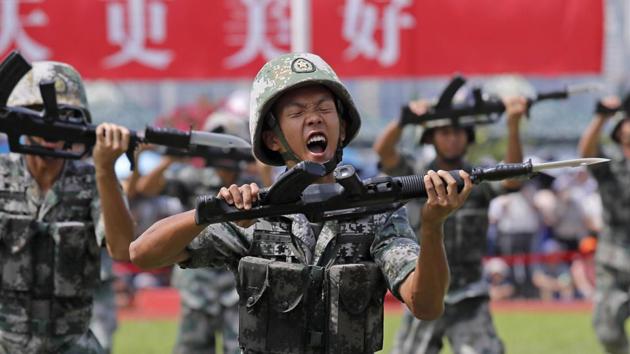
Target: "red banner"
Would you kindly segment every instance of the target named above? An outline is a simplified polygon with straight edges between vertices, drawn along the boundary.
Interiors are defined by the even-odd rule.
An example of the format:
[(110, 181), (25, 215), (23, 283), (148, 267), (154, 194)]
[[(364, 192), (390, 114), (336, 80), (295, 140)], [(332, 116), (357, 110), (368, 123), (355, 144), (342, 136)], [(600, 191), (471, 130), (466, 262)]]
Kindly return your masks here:
[[(463, 74), (487, 74), (503, 72), (519, 72), (529, 74), (555, 74), (600, 73), (602, 63), (603, 27), (603, 0), (311, 0), (313, 52), (320, 54), (344, 77), (400, 77)], [(57, 60), (71, 63), (88, 79), (210, 79), (252, 77), (266, 60), (289, 50), (289, 0), (103, 0), (95, 1), (73, 0), (1, 0), (0, 5), (0, 54), (16, 48), (31, 60)]]

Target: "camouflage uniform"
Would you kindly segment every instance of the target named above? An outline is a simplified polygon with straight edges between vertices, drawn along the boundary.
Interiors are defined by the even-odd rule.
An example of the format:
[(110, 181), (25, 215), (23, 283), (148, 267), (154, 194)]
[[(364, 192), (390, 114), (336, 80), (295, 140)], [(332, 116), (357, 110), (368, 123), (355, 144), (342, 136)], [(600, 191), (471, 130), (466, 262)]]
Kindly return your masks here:
[[(172, 285), (179, 289), (182, 312), (177, 342), (173, 352), (179, 354), (214, 353), (216, 345), (215, 333), (219, 331), (222, 335), (223, 353), (240, 353), (238, 342), (238, 297), (235, 280), (233, 274), (227, 270), (209, 268), (185, 269), (175, 266), (172, 278)], [(211, 169), (207, 168), (202, 169), (185, 166), (173, 174), (167, 174), (167, 181), (176, 181), (182, 184), (186, 191), (185, 201), (188, 209), (194, 208), (194, 202), (197, 195), (208, 194), (216, 194), (216, 187), (220, 182)]]
[[(405, 209), (397, 211), (342, 221), (336, 220), (311, 224), (303, 214), (257, 219), (256, 224), (245, 229), (232, 223), (210, 224), (186, 247), (190, 258), (180, 265), (184, 267), (225, 266), (236, 273), (239, 296), (239, 342), (245, 353), (372, 353), (381, 349), (383, 338), (383, 298), (387, 287), (400, 300), (399, 286), (415, 268), (420, 249), (416, 237), (409, 225)], [(349, 93), (329, 65), (318, 56), (308, 53), (290, 53), (267, 62), (258, 73), (252, 85), (249, 128), (254, 156), (265, 164), (283, 166), (286, 160), (300, 161), (289, 145), (271, 109), (275, 101), (288, 90), (314, 84), (325, 86), (335, 98), (336, 112), (345, 127), (345, 136), (340, 134), (335, 157), (325, 164), (327, 169), (341, 161), (340, 151), (356, 136), (360, 126), (360, 117)], [(282, 154), (267, 147), (262, 140), (262, 131), (271, 129), (285, 149)]]
[(60, 176), (48, 192), (42, 196), (36, 181), (28, 173), (24, 157), (11, 154), (0, 156), (0, 244), (1, 295), (0, 310), (0, 353), (102, 353), (102, 348), (88, 327), (92, 306), (92, 296), (99, 279), (99, 267), (100, 247), (104, 239), (104, 229), (100, 217), (100, 201), (97, 192), (93, 166), (77, 161), (66, 161)]
[(604, 227), (599, 236), (595, 258), (596, 262), (596, 288), (594, 314), (594, 326), (598, 337), (608, 353), (629, 353), (628, 339), (624, 329), (624, 323), (630, 315), (630, 217), (630, 159), (614, 159), (608, 164), (599, 164), (589, 168), (598, 183), (603, 206)]
[[(448, 217), (444, 226), (444, 241), (451, 274), (449, 291), (445, 300), (445, 311), (442, 317), (433, 321), (418, 320), (408, 312), (405, 313), (392, 353), (401, 354), (423, 353), (424, 354), (439, 353), (443, 345), (442, 338), (447, 337), (455, 353), (504, 353), (503, 345), (496, 333), (489, 310), (489, 297), (487, 285), (483, 278), (482, 269), (482, 258), (485, 254), (488, 219), (487, 213), (490, 201), (501, 191), (500, 183), (484, 183), (475, 187), (462, 207)], [(409, 158), (402, 157), (399, 165), (385, 172), (394, 176), (414, 174), (413, 165)], [(420, 227), (420, 201), (411, 201), (409, 209), (414, 210), (412, 226), (417, 231)], [(427, 169), (438, 170), (435, 161), (428, 165)]]
[(101, 258), (100, 281), (94, 293), (94, 298), (92, 316), (90, 323), (90, 329), (94, 334), (104, 349), (106, 353), (111, 353), (113, 345), (113, 335), (117, 327), (117, 311), (114, 286), (115, 275), (113, 271), (113, 261), (106, 248), (101, 248)]
[(240, 299), (240, 344), (246, 353), (372, 353), (382, 348), (383, 298), (387, 287), (400, 300), (399, 286), (415, 268), (419, 250), (416, 236), (409, 226), (405, 210), (400, 209), (392, 213), (380, 214), (347, 221), (328, 221), (322, 224), (311, 224), (303, 214), (295, 214), (277, 218), (259, 219), (255, 225), (246, 229), (227, 223), (209, 225), (187, 248), (191, 258), (181, 265), (184, 267), (226, 266), (237, 274)]

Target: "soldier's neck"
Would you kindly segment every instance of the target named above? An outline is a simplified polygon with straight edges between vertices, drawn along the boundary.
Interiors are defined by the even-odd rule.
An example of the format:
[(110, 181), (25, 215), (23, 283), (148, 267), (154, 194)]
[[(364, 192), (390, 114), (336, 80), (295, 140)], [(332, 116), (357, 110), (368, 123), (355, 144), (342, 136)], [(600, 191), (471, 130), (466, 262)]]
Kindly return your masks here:
[(64, 159), (42, 157), (35, 155), (25, 155), (26, 165), (30, 173), (37, 183), (42, 193), (46, 193), (53, 185), (58, 178), (64, 166)]

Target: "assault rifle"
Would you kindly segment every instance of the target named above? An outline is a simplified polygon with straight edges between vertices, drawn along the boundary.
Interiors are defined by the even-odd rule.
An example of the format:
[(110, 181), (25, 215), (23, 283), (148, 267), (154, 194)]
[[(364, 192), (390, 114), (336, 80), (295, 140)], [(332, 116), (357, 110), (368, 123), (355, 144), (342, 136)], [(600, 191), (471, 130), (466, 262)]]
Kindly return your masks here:
[[(323, 165), (307, 161), (303, 161), (281, 175), (271, 187), (261, 190), (258, 200), (250, 210), (240, 210), (228, 204), (222, 199), (212, 196), (200, 196), (197, 200), (195, 219), (197, 224), (208, 224), (221, 222), (253, 219), (263, 217), (272, 217), (298, 213), (304, 214), (311, 222), (316, 222), (334, 219), (343, 220), (395, 210), (399, 208), (411, 199), (427, 197), (422, 175), (413, 175), (397, 177), (384, 176), (361, 180), (351, 165), (340, 166), (334, 171), (335, 183), (321, 184), (311, 184), (326, 173)], [(530, 161), (513, 164), (501, 164), (488, 168), (475, 168), (470, 173), (472, 182), (476, 184), (486, 181), (496, 181), (511, 178), (526, 177), (543, 170), (552, 168), (581, 166), (609, 161), (607, 159), (589, 158), (547, 163), (534, 164)], [(457, 170), (449, 172), (457, 182), (460, 191), (464, 183)]]
[[(399, 124), (403, 126), (409, 124), (420, 124), (429, 127), (436, 127), (446, 125), (467, 125), (490, 124), (497, 122), (505, 111), (505, 107), (500, 97), (485, 95), (479, 87), (473, 88), (471, 101), (454, 104), (453, 99), (458, 90), (466, 83), (466, 79), (461, 76), (455, 76), (443, 91), (438, 100), (427, 112), (421, 115), (417, 115), (410, 110), (408, 106), (403, 106)], [(578, 84), (568, 86), (561, 90), (539, 93), (532, 98), (527, 98), (527, 116), (532, 105), (542, 101), (554, 99), (565, 99), (574, 94), (596, 90), (598, 86), (591, 84)]]
[[(90, 153), (96, 142), (96, 125), (90, 124), (89, 113), (79, 107), (57, 104), (55, 84), (52, 80), (39, 83), (44, 108), (40, 111), (23, 107), (8, 107), (7, 102), (11, 93), (21, 78), (31, 69), (31, 65), (17, 52), (12, 52), (0, 65), (0, 131), (8, 136), (9, 147), (11, 152), (70, 159), (81, 159)], [(148, 143), (165, 146), (193, 154), (195, 149), (202, 149), (198, 146), (212, 146), (222, 148), (246, 148), (250, 145), (244, 140), (233, 136), (199, 131), (182, 131), (170, 128), (158, 128), (149, 126), (142, 132), (131, 131), (129, 147), (126, 153), (133, 170), (134, 166), (133, 155), (138, 143)], [(60, 150), (38, 145), (22, 144), (21, 136), (36, 136), (52, 142), (63, 141), (65, 145)]]

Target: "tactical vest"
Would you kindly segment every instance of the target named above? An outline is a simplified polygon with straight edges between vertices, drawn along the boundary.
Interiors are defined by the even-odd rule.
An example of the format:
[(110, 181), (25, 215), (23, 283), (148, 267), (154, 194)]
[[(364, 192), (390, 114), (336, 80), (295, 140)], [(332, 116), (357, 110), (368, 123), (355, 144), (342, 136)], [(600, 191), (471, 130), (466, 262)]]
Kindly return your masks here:
[(386, 289), (382, 274), (372, 258), (370, 248), (375, 236), (373, 229), (373, 217), (367, 217), (358, 221), (340, 222), (339, 233), (330, 243), (317, 263), (312, 265), (303, 264), (298, 260), (305, 258), (296, 244), (295, 236), (291, 234), (291, 221), (281, 217), (270, 223), (265, 220), (256, 224), (250, 256), (241, 259), (238, 266), (239, 314), (239, 340), (246, 353), (373, 353), (381, 349), (383, 340), (383, 300)]
[(448, 260), (451, 273), (451, 283), (448, 291), (458, 290), (482, 279), (481, 261), (487, 249), (488, 207), (490, 199), (483, 184), (473, 189), (469, 197), (462, 207), (449, 216), (444, 223), (444, 245)]
[[(99, 280), (100, 250), (95, 236), (90, 204), (95, 192), (93, 169), (89, 166), (67, 162), (61, 177), (52, 190), (59, 195), (57, 204), (39, 206), (32, 202), (25, 186), (30, 185), (31, 177), (25, 175), (25, 170), (20, 173), (4, 168), (0, 172), (0, 296), (2, 300), (0, 307), (0, 329), (16, 333), (56, 334), (85, 333), (90, 316), (93, 290)], [(13, 169), (25, 168), (16, 160)], [(44, 211), (40, 208), (49, 208)]]

